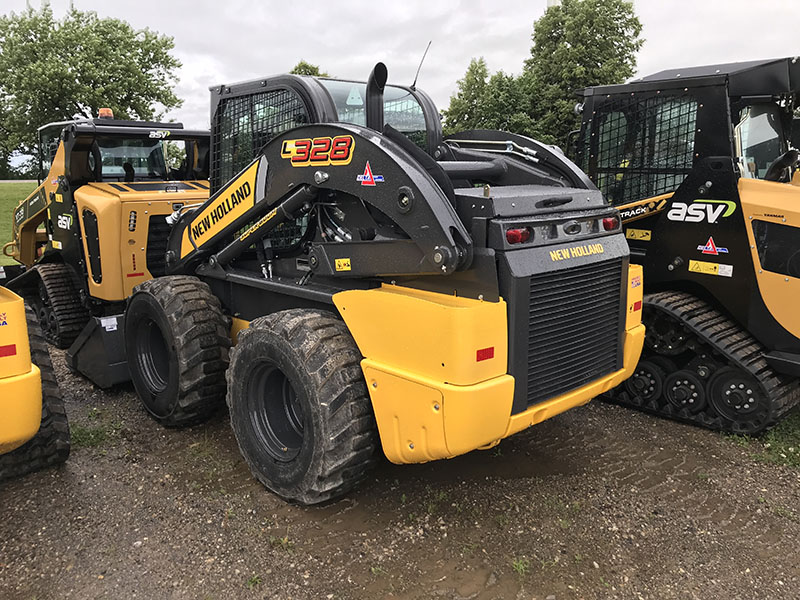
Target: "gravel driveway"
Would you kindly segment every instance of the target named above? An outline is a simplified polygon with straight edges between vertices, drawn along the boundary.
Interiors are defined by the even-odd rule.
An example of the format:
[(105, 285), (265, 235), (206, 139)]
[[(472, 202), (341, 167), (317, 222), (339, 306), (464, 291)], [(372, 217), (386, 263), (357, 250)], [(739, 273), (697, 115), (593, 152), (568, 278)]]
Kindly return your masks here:
[(66, 466), (11, 482), (0, 488), (0, 599), (114, 598), (280, 599), (418, 598), (555, 599), (578, 598), (743, 598), (800, 599), (800, 470), (761, 462), (730, 438), (597, 402), (570, 412), (504, 441), (496, 449), (424, 465), (398, 467), (383, 461), (364, 485), (345, 499), (322, 507), (303, 508), (286, 504), (254, 482), (240, 458), (224, 410), (206, 425), (184, 430), (164, 430), (146, 416), (129, 385), (105, 393), (66, 371), (62, 352), (52, 352), (72, 422), (75, 447)]

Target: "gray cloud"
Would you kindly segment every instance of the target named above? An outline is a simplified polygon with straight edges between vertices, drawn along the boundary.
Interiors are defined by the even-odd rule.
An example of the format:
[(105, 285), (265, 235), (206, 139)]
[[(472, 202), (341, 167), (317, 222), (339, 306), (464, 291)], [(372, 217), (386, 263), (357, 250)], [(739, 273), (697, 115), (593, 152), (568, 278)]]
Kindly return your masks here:
[[(530, 48), (533, 21), (543, 14), (547, 0), (521, 1), (475, 0), (410, 0), (388, 3), (363, 0), (341, 1), (337, 3), (229, 0), (222, 2), (145, 0), (112, 3), (101, 0), (74, 0), (75, 7), (126, 20), (138, 29), (147, 27), (175, 38), (176, 54), (182, 62), (177, 90), (185, 105), (168, 115), (192, 127), (205, 127), (208, 123), (208, 87), (221, 83), (229, 83), (285, 72), (301, 58), (319, 65), (337, 77), (364, 79), (375, 62), (382, 59), (389, 67), (390, 81), (410, 83), (428, 40), (434, 40), (419, 79), (419, 86), (427, 91), (441, 109), (447, 106), (449, 98), (472, 57), (483, 56), (491, 69), (519, 73)], [(637, 0), (635, 6), (644, 26), (643, 37), (647, 40), (639, 55), (639, 71), (642, 75), (673, 67), (800, 54), (795, 27), (800, 20), (800, 4), (795, 0), (671, 0)], [(3, 12), (25, 10), (25, 0), (3, 0)], [(58, 16), (65, 12), (69, 0), (51, 0), (51, 5)]]

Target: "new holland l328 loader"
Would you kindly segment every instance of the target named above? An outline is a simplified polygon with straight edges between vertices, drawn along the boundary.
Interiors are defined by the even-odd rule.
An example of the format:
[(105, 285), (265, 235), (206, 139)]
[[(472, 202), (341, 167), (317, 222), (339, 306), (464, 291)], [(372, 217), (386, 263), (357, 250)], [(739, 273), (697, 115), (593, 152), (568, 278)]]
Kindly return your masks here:
[(643, 318), (647, 328), (645, 351), (634, 376), (611, 394), (616, 402), (676, 419), (734, 433), (756, 434), (770, 427), (800, 403), (800, 209), (800, 189), (798, 108), (800, 104), (800, 61), (796, 57), (664, 71), (624, 85), (589, 88), (583, 91), (582, 120), (576, 160), (621, 213), (633, 261), (644, 266), (646, 280)]
[[(138, 285), (110, 327), (97, 328), (105, 347), (124, 345), (131, 378), (148, 412), (163, 425), (176, 426), (201, 421), (227, 399), (232, 426), (243, 455), (257, 479), (282, 497), (310, 505), (342, 495), (363, 478), (379, 447), (394, 463), (413, 463), (451, 457), (485, 447), (606, 392), (630, 375), (643, 345), (641, 268), (631, 265), (618, 215), (586, 176), (557, 150), (517, 135), (494, 131), (465, 131), (444, 140), (437, 110), (427, 95), (414, 87), (386, 86), (386, 68), (378, 63), (367, 83), (287, 75), (211, 88), (211, 197), (204, 203), (175, 207), (164, 255), (165, 274)], [(106, 225), (98, 218), (100, 240)]]

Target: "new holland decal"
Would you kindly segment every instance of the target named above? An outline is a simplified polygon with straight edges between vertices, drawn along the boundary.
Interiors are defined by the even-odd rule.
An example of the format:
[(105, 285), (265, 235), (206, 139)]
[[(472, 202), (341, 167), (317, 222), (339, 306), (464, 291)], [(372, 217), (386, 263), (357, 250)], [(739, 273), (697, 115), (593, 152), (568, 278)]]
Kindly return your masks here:
[(281, 149), (281, 158), (289, 159), (292, 167), (321, 166), (342, 166), (350, 164), (352, 159), (355, 145), (354, 137), (348, 135), (341, 136), (309, 138), (284, 140)]
[(206, 206), (192, 219), (188, 227), (184, 230), (181, 247), (181, 256), (186, 256), (193, 248), (192, 242), (199, 247), (232, 224), (254, 206), (255, 198), (254, 188), (259, 165), (257, 160), (226, 187)]
[(554, 250), (550, 250), (550, 255), (551, 261), (557, 261), (583, 257), (598, 254), (604, 254), (604, 248), (602, 244), (598, 243), (594, 243), (562, 249)]

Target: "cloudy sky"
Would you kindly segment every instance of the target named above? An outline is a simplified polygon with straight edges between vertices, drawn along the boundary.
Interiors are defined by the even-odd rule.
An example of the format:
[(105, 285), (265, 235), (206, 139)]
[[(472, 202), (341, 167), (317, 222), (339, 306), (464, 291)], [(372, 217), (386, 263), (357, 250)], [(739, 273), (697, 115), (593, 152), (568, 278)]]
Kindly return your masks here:
[[(402, 0), (394, 2), (343, 0), (337, 2), (269, 0), (135, 0), (72, 0), (77, 8), (129, 21), (135, 28), (149, 28), (175, 38), (175, 53), (183, 63), (176, 93), (185, 100), (183, 107), (167, 115), (194, 127), (208, 127), (208, 87), (285, 72), (302, 58), (339, 77), (364, 80), (377, 60), (387, 63), (390, 82), (410, 84), (428, 40), (433, 42), (417, 84), (429, 93), (440, 108), (445, 108), (472, 57), (484, 56), (491, 70), (519, 73), (530, 48), (533, 22), (543, 14), (547, 0)], [(644, 45), (637, 58), (640, 76), (667, 68), (785, 56), (800, 55), (800, 3), (796, 0), (635, 0), (635, 9), (643, 24)], [(26, 0), (1, 0), (0, 12), (24, 11)], [(51, 0), (50, 4), (59, 18), (65, 12), (70, 0)], [(39, 0), (29, 0), (36, 7)]]

